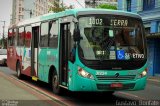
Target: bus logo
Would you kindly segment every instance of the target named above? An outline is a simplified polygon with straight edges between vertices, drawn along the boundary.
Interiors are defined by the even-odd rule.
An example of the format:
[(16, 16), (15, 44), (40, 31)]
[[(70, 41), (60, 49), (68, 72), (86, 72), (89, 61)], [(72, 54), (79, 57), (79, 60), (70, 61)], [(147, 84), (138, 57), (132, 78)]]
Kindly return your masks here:
[(119, 73), (116, 73), (115, 76), (117, 79), (119, 77)]

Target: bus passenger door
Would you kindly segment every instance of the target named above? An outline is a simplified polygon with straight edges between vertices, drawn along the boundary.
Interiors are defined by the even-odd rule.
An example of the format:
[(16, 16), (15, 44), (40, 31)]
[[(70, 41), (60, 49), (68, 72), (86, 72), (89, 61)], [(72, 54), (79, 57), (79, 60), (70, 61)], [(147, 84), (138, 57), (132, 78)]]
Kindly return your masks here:
[(62, 86), (67, 86), (68, 80), (68, 57), (69, 59), (68, 54), (69, 56), (68, 50), (68, 46), (69, 48), (68, 43), (69, 45), (68, 40), (70, 28), (70, 23), (64, 23), (62, 24), (61, 25), (61, 39), (60, 43), (61, 41), (60, 46), (60, 73), (59, 71), (60, 75), (60, 84), (64, 85)]
[(38, 60), (38, 56), (37, 58), (38, 54), (38, 49), (39, 35), (39, 26), (34, 26), (36, 27), (32, 27), (32, 37), (31, 52), (31, 75), (33, 80), (37, 80), (38, 74), (37, 76), (38, 72), (38, 67), (37, 69), (38, 65), (37, 67)]

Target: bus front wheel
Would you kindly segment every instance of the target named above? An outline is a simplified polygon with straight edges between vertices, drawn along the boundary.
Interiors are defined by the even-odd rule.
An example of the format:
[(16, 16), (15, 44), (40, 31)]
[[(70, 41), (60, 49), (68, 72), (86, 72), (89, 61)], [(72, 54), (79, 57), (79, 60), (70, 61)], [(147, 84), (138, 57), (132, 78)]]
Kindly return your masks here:
[(58, 94), (60, 94), (60, 89), (61, 89), (59, 85), (59, 81), (58, 76), (56, 73), (53, 73), (52, 80), (52, 85), (53, 93)]
[(19, 79), (23, 78), (22, 77), (20, 64), (18, 61), (16, 68), (18, 80)]

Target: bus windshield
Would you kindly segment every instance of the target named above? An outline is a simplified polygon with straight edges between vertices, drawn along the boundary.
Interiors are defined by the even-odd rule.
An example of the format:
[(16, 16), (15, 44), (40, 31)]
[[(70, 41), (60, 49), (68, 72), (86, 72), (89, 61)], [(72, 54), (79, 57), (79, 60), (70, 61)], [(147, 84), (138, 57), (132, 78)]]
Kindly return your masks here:
[(122, 16), (116, 15), (118, 16), (110, 16), (110, 14), (107, 18), (107, 15), (102, 16), (98, 15), (93, 15), (95, 16), (84, 16), (79, 18), (79, 26), (81, 37), (84, 38), (80, 40), (80, 57), (81, 57), (86, 60), (135, 60), (139, 59), (141, 60), (147, 57), (145, 55), (143, 34), (142, 21), (139, 19), (130, 17)]

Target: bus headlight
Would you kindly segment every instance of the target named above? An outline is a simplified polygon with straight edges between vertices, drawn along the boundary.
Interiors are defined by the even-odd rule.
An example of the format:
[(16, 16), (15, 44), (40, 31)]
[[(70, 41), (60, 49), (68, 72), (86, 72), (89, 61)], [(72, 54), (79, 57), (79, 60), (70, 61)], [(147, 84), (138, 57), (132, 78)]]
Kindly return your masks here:
[(147, 70), (146, 68), (143, 72), (138, 75), (138, 78), (141, 78), (147, 75)]
[(83, 77), (91, 79), (94, 79), (93, 75), (87, 72), (83, 69), (80, 67), (78, 67), (78, 74)]

